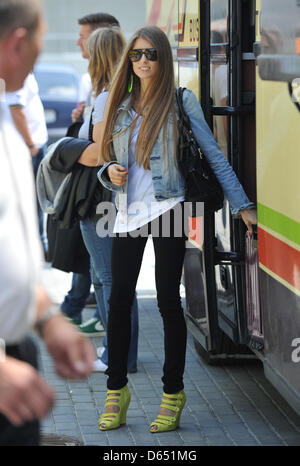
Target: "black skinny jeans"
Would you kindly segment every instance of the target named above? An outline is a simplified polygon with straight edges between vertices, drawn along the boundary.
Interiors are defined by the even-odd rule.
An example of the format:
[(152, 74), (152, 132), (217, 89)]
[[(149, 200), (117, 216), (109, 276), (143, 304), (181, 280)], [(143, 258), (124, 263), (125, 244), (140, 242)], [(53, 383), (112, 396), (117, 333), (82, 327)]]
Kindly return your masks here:
[[(180, 237), (175, 237), (174, 230), (173, 211), (171, 211), (170, 223), (171, 227), (169, 237), (163, 237), (161, 230), (162, 220), (165, 214), (147, 225), (147, 234), (152, 232), (155, 256), (155, 274), (158, 306), (163, 320), (164, 332), (165, 359), (162, 378), (164, 393), (173, 394), (183, 389), (183, 377), (185, 362), (187, 333), (185, 319), (182, 307), (179, 289), (185, 252), (185, 244), (186, 238), (183, 233)], [(143, 254), (148, 237), (125, 237), (120, 234), (113, 238), (112, 251), (112, 284), (108, 322), (108, 389), (119, 390), (127, 384), (127, 362), (131, 328), (130, 313), (137, 281), (141, 266)], [(159, 224), (159, 236), (154, 238), (154, 234)]]

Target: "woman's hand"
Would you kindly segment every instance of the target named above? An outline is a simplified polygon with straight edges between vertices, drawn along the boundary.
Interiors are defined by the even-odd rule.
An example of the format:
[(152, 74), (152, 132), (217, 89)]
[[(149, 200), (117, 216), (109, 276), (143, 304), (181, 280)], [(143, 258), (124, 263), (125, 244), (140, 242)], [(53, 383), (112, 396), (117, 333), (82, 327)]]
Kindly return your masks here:
[(248, 231), (252, 234), (253, 232), (252, 225), (257, 225), (257, 213), (256, 209), (252, 209), (248, 210), (247, 209), (240, 211), (240, 213), (245, 224), (246, 224)]
[(127, 179), (127, 175), (128, 173), (125, 167), (122, 166), (118, 164), (112, 164), (107, 167), (108, 176), (113, 184), (117, 186), (122, 186), (126, 183)]

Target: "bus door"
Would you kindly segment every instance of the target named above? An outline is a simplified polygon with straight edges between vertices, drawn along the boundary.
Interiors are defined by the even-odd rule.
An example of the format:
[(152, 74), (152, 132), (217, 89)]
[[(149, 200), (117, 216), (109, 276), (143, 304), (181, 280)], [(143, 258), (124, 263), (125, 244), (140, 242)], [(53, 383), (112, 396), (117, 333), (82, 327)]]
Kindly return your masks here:
[[(221, 0), (212, 0), (210, 6), (210, 96), (213, 131), (221, 149), (238, 176), (248, 196), (252, 201), (256, 203), (256, 165), (255, 142), (255, 58), (253, 54), (253, 44), (255, 40), (255, 2), (251, 1)], [(237, 344), (245, 344), (248, 340), (245, 300), (244, 257), (244, 243), (245, 229), (241, 220), (236, 219), (231, 216), (228, 202), (226, 201), (224, 208), (215, 214), (215, 232), (217, 241), (215, 255), (215, 271), (217, 298), (218, 320), (219, 327)]]
[[(255, 41), (255, 2), (251, 0), (241, 2), (236, 0), (200, 0), (200, 100), (206, 118), (223, 153), (233, 167), (251, 200), (256, 203), (255, 110), (255, 58), (253, 52), (253, 45)], [(185, 271), (188, 317), (188, 325), (194, 336), (198, 352), (211, 362), (221, 356), (230, 355), (236, 357), (250, 353), (244, 345), (248, 342), (247, 321), (245, 297), (244, 248), (245, 229), (242, 220), (232, 217), (227, 200), (222, 210), (213, 215), (205, 215), (204, 222), (203, 243), (200, 249), (187, 250)], [(195, 320), (200, 331), (196, 330)]]

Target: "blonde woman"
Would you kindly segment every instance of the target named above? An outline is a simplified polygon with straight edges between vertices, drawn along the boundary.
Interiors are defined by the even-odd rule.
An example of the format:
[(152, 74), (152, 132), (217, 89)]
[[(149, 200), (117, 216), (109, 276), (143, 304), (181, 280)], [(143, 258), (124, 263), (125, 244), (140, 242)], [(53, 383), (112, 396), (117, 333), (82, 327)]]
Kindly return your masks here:
[[(119, 61), (125, 45), (124, 37), (118, 27), (109, 27), (95, 30), (87, 41), (87, 49), (90, 57), (88, 69), (91, 79), (95, 99), (92, 115), (87, 117), (79, 132), (79, 138), (90, 138), (92, 129), (92, 138), (96, 144), (99, 139), (99, 116), (103, 111), (103, 99), (106, 95), (116, 67)], [(110, 191), (100, 189), (92, 195), (89, 217), (80, 221), (80, 226), (84, 242), (91, 258), (91, 275), (101, 319), (106, 331), (107, 327), (108, 303), (111, 290), (111, 259), (112, 237), (108, 235), (102, 237), (97, 234), (96, 228), (99, 217), (96, 212), (96, 208), (101, 201), (111, 201), (111, 195)], [(132, 373), (137, 371), (138, 320), (137, 298), (134, 294), (131, 317), (131, 341), (128, 358), (127, 371)], [(94, 364), (94, 371), (105, 372), (108, 364), (107, 345), (107, 340), (104, 336), (103, 347), (98, 348), (97, 353), (99, 357)], [(92, 177), (96, 176), (97, 169), (90, 168)], [(101, 184), (97, 183), (100, 188)]]
[[(179, 238), (175, 232), (175, 212), (182, 207), (184, 201), (185, 185), (176, 163), (177, 134), (175, 92), (172, 52), (167, 36), (158, 27), (148, 26), (137, 31), (127, 46), (111, 85), (101, 128), (102, 140), (100, 154), (107, 162), (97, 175), (104, 186), (117, 192), (116, 204), (119, 208), (114, 229), (115, 235), (112, 248), (112, 281), (108, 325), (108, 391), (106, 409), (99, 421), (99, 430), (107, 430), (119, 427), (126, 422), (126, 414), (130, 400), (130, 393), (127, 384), (127, 357), (130, 340), (130, 310), (148, 234), (152, 234), (156, 261), (155, 271), (158, 306), (162, 317), (164, 330), (165, 359), (162, 378), (164, 392), (159, 414), (150, 427), (151, 433), (175, 430), (179, 426), (180, 416), (186, 400), (183, 381), (186, 347), (186, 325), (179, 293), (180, 280), (185, 252), (185, 237), (183, 232)], [(194, 94), (187, 89), (184, 93), (184, 107), (190, 118), (194, 133), (220, 182), (230, 203), (232, 212), (240, 212), (249, 229), (257, 220), (251, 203), (216, 143), (209, 128), (205, 122), (201, 108)], [(169, 217), (169, 234), (164, 235), (163, 224)]]

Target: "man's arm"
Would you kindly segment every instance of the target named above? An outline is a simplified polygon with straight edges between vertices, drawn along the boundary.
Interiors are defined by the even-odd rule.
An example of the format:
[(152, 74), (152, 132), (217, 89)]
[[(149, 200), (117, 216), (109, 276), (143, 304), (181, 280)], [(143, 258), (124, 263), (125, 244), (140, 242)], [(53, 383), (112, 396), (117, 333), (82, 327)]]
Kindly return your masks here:
[(73, 123), (79, 119), (79, 118), (83, 116), (84, 111), (85, 107), (85, 102), (81, 102), (79, 103), (78, 103), (76, 108), (73, 109), (71, 115), (71, 119)]
[(42, 419), (51, 407), (54, 401), (54, 394), (52, 390), (33, 367), (29, 364), (7, 356), (4, 361), (0, 360), (0, 411), (15, 425), (20, 425), (27, 421), (35, 419)]
[(81, 117), (83, 117), (84, 112), (87, 100), (88, 100), (92, 90), (91, 79), (89, 73), (85, 73), (81, 78), (80, 82), (78, 103), (76, 108), (72, 110), (71, 116), (72, 122), (74, 122)]
[(37, 290), (37, 305), (36, 320), (35, 324), (38, 328), (40, 336), (43, 338), (49, 352), (52, 356), (56, 365), (56, 370), (59, 375), (66, 378), (75, 379), (79, 379), (84, 378), (92, 372), (93, 368), (93, 362), (95, 358), (95, 353), (93, 345), (85, 337), (74, 325), (67, 321), (66, 317), (59, 312), (55, 316), (47, 311), (54, 306), (43, 286), (39, 286)]
[(34, 143), (31, 136), (29, 129), (27, 118), (24, 109), (24, 107), (20, 105), (12, 105), (14, 106), (10, 106), (10, 109), (13, 120), (17, 129), (22, 136), (25, 142), (29, 149), (32, 156), (36, 155), (39, 149), (38, 148)]
[[(27, 421), (43, 418), (54, 403), (54, 394), (52, 390), (39, 374), (37, 370), (28, 363), (6, 356), (0, 347), (0, 411), (15, 425), (20, 425)], [(55, 315), (44, 321), (41, 331), (41, 335), (44, 339), (49, 351), (54, 359), (58, 375), (72, 379), (86, 377), (92, 370), (95, 357), (92, 345), (80, 332), (61, 315)], [(36, 321), (39, 322), (53, 304), (49, 298), (44, 288), (40, 286), (37, 291)]]

